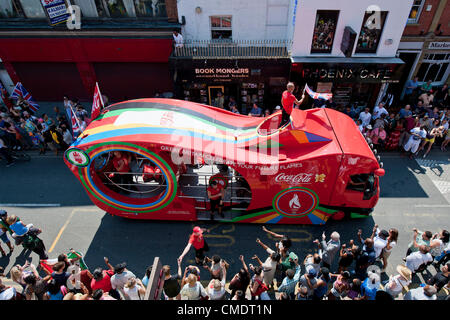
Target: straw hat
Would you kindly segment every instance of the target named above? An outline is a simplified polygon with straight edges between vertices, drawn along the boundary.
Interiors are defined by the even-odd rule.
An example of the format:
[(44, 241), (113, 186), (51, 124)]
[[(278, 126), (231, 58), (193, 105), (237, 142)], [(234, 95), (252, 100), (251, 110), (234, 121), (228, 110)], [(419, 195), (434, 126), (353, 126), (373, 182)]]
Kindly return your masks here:
[(411, 281), (412, 277), (412, 273), (410, 269), (403, 265), (398, 265), (396, 269), (399, 274), (403, 277), (409, 281)]

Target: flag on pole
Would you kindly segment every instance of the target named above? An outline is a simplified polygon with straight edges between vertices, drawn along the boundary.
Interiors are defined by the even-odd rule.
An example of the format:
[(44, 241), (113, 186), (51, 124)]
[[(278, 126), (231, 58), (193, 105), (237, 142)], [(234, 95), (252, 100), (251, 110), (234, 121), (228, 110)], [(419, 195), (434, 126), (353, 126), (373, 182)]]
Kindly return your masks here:
[(21, 83), (22, 82), (18, 82), (14, 88), (13, 92), (10, 97), (13, 98), (17, 99), (21, 97), (27, 101), (30, 105), (30, 109), (34, 112), (35, 112), (39, 109), (39, 105), (33, 100), (31, 94), (25, 89)]
[(320, 99), (329, 100), (331, 97), (332, 99), (332, 93), (318, 93), (313, 91), (309, 88), (307, 84), (306, 83), (305, 88), (306, 92), (314, 99)]
[(73, 106), (70, 106), (71, 114), (71, 118), (72, 132), (74, 137), (77, 137), (81, 132), (81, 127), (78, 118), (77, 118), (75, 113), (72, 107)]
[(104, 106), (102, 96), (99, 89), (98, 82), (96, 82), (95, 90), (94, 92), (93, 103), (91, 113), (91, 117), (90, 121), (92, 121), (97, 118), (101, 111), (101, 110)]

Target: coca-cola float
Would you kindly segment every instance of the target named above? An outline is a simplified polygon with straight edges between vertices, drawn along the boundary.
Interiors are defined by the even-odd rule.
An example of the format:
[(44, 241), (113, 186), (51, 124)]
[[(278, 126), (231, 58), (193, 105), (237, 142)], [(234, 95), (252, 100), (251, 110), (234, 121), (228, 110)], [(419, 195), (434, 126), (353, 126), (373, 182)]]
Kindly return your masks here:
[(351, 119), (342, 113), (329, 109), (294, 110), (289, 124), (278, 130), (281, 112), (262, 118), (236, 114), (228, 111), (187, 101), (167, 99), (140, 99), (122, 102), (109, 106), (95, 119), (65, 153), (65, 162), (81, 183), (94, 203), (109, 214), (138, 219), (181, 220), (202, 220), (210, 217), (207, 189), (212, 180), (216, 180), (225, 191), (223, 218), (216, 214), (214, 218), (229, 222), (296, 224), (324, 224), (329, 218), (338, 219), (351, 215), (366, 216), (371, 213), (379, 198), (379, 179), (384, 173), (379, 157)]

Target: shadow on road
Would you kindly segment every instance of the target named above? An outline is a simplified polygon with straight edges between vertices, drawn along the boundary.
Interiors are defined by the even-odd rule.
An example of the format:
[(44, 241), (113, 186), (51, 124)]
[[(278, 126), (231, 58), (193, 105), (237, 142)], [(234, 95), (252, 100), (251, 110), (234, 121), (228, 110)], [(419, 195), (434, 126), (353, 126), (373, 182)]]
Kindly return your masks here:
[[(217, 254), (230, 263), (227, 278), (228, 282), (240, 268), (239, 255), (243, 254), (247, 264), (255, 263), (251, 258), (256, 253), (263, 261), (267, 258), (267, 254), (256, 242), (256, 237), (275, 250), (276, 239), (266, 234), (262, 229), (262, 225), (194, 222), (169, 222), (134, 220), (105, 215), (85, 255), (85, 259), (91, 270), (99, 266), (105, 267), (103, 257), (108, 257), (112, 265), (126, 261), (131, 271), (135, 273), (137, 277), (142, 277), (148, 265), (152, 264), (154, 257), (158, 256), (162, 259), (162, 263), (171, 265), (172, 270), (176, 269), (176, 261), (186, 245), (193, 227), (197, 225), (210, 229), (210, 233), (204, 234), (210, 248), (208, 257)], [(347, 244), (351, 238), (357, 241), (357, 229), (363, 229), (363, 237), (369, 237), (375, 224), (371, 216), (367, 218), (339, 221), (330, 221), (324, 226), (282, 225), (266, 225), (266, 227), (275, 232), (288, 235), (293, 241), (292, 251), (296, 253), (302, 262), (306, 255), (315, 251), (318, 247), (313, 243), (313, 239), (320, 239), (322, 232), (326, 232), (327, 240), (332, 231), (338, 231), (342, 236), (341, 240)], [(188, 264), (194, 264), (194, 252), (193, 248), (184, 258), (182, 266), (183, 271)], [(206, 270), (202, 270), (203, 279), (209, 279)]]
[(380, 180), (380, 198), (428, 198), (429, 196), (422, 187), (416, 175), (419, 174), (425, 174), (426, 172), (416, 161), (412, 160), (405, 156), (404, 158), (382, 158), (386, 174)]

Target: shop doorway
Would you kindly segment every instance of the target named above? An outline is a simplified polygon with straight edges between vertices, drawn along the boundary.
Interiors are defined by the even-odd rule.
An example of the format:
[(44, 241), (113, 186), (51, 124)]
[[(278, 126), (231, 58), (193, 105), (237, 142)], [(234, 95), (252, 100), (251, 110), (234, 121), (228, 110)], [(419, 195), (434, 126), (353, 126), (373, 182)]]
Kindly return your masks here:
[[(223, 108), (225, 105), (224, 99), (224, 95), (225, 87), (223, 86), (208, 86), (209, 105)], [(218, 97), (220, 93), (221, 97)]]

